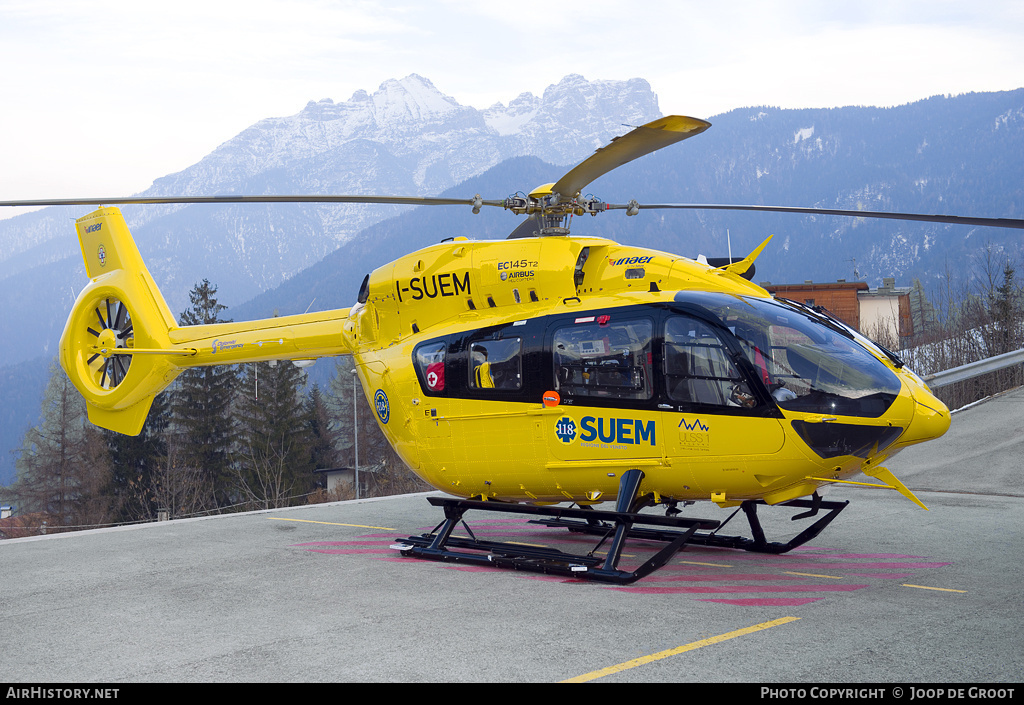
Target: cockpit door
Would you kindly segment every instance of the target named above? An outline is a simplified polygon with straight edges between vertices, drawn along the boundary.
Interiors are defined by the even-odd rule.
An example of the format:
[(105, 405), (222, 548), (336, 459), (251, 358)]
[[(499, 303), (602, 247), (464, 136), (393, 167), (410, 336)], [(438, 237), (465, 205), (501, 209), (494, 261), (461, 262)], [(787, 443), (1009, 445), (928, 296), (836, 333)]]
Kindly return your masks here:
[(675, 313), (666, 317), (662, 342), (662, 359), (663, 408), (670, 411), (665, 421), (666, 451), (673, 456), (711, 457), (774, 454), (782, 448), (785, 437), (777, 412), (768, 395), (762, 375), (767, 373), (757, 363), (757, 356), (744, 360), (732, 333), (696, 316)]

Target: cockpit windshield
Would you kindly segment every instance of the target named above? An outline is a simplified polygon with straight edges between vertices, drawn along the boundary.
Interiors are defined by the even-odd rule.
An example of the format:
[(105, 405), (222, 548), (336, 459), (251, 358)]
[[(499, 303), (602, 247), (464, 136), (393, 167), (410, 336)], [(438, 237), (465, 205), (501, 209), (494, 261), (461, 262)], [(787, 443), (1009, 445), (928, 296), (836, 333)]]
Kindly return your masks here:
[(798, 306), (781, 301), (706, 292), (700, 293), (679, 292), (676, 303), (688, 304), (713, 314), (735, 337), (759, 378), (764, 382), (776, 403), (783, 409), (803, 412), (868, 417), (879, 417), (892, 404), (902, 387), (899, 378), (855, 339), (845, 328), (801, 310)]

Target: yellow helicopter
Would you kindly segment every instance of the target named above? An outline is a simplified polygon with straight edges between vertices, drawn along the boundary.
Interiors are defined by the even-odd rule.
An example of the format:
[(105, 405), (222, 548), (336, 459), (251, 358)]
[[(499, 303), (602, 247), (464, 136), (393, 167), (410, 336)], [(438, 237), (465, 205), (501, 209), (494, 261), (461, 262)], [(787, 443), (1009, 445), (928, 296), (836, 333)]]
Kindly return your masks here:
[[(723, 208), (907, 219), (1021, 228), (1021, 220), (759, 206), (611, 203), (581, 196), (581, 189), (599, 176), (638, 157), (705, 131), (710, 122), (669, 115), (613, 140), (553, 183), (501, 200), (368, 196), (254, 196), (97, 199), (5, 202), (0, 205), (101, 205), (75, 222), (89, 282), (70, 313), (60, 344), (60, 363), (86, 400), (91, 422), (124, 434), (139, 434), (154, 398), (185, 368), (273, 360), (309, 361), (349, 353), (382, 431), (411, 470), (451, 498), (431, 498), (447, 517), (434, 531), (395, 544), (406, 555), (437, 560), (474, 562), (618, 583), (633, 582), (661, 566), (688, 542), (778, 554), (816, 536), (848, 503), (824, 501), (817, 490), (840, 482), (895, 490), (924, 506), (882, 463), (909, 445), (940, 437), (950, 425), (950, 412), (896, 356), (821, 310), (775, 298), (746, 278), (769, 238), (745, 259), (718, 264), (598, 238), (569, 236), (571, 217), (621, 209), (631, 216), (646, 208)], [(226, 203), (231, 202), (342, 202), (501, 207), (529, 217), (504, 241), (475, 241), (459, 236), (405, 256), (366, 275), (352, 308), (245, 322), (179, 327), (149, 272), (116, 205), (131, 203)], [(540, 523), (593, 534), (611, 542), (605, 557), (456, 537), (452, 533), (467, 511), (480, 509), (535, 515)], [(794, 520), (825, 514), (789, 542), (768, 542), (757, 517), (757, 506), (782, 504), (804, 510)], [(745, 512), (753, 538), (720, 536), (721, 521), (680, 517), (679, 506), (703, 500)], [(665, 547), (635, 571), (618, 568), (624, 540), (637, 536), (665, 542)], [(665, 516), (639, 510), (663, 504)], [(853, 481), (860, 472), (878, 482)], [(595, 508), (613, 500), (614, 510)]]

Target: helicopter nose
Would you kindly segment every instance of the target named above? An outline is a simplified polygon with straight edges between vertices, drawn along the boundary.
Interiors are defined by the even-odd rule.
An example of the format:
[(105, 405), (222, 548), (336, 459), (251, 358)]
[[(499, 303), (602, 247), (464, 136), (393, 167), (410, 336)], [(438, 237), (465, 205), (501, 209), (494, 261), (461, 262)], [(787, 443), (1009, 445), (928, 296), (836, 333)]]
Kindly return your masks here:
[(951, 415), (946, 405), (933, 395), (924, 387), (912, 389), (916, 404), (914, 415), (907, 429), (899, 440), (901, 445), (906, 445), (923, 442), (937, 438), (945, 434), (950, 425)]

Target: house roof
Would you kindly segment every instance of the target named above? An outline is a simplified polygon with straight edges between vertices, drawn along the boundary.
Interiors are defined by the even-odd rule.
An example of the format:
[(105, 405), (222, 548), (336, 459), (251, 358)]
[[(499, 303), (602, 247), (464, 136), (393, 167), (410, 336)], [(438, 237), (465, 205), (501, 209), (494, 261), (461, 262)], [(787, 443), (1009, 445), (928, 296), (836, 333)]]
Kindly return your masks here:
[(0, 539), (25, 538), (23, 537), (41, 535), (45, 532), (42, 527), (48, 523), (49, 516), (41, 511), (22, 515), (7, 517), (0, 519)]

